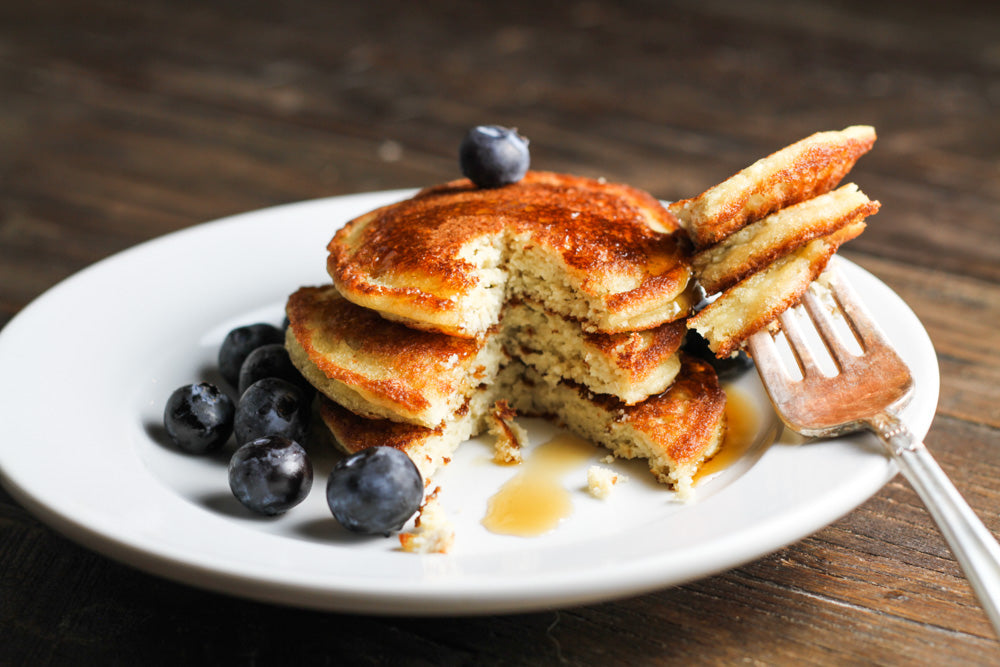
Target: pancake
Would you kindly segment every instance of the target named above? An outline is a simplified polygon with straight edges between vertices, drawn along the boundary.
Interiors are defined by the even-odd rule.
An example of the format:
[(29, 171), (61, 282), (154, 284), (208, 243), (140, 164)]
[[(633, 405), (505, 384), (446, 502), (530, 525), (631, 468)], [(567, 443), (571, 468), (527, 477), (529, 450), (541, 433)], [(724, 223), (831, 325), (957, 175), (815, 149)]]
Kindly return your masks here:
[(363, 418), (320, 396), (320, 417), (333, 434), (339, 447), (349, 454), (378, 444), (396, 447), (407, 453), (427, 480), (453, 456), (455, 450), (462, 441), (484, 431), (497, 399), (501, 397), (511, 402), (521, 413), (554, 416), (579, 435), (611, 450), (617, 457), (646, 459), (654, 476), (661, 482), (675, 489), (683, 497), (690, 496), (693, 476), (701, 462), (719, 450), (725, 431), (725, 395), (711, 366), (702, 361), (685, 356), (680, 374), (669, 390), (633, 406), (627, 406), (612, 397), (595, 395), (579, 385), (567, 382), (549, 384), (530, 368), (514, 361), (503, 370), (492, 385), (479, 387), (471, 400), (442, 425), (433, 429), (381, 419)]
[(819, 132), (786, 147), (758, 161), (696, 197), (675, 202), (668, 207), (689, 233), (697, 248), (701, 249), (716, 243), (749, 223), (773, 212), (832, 190), (853, 167), (857, 160), (873, 146), (877, 136), (871, 126), (851, 126), (841, 131)]
[(704, 460), (713, 455), (722, 444), (726, 426), (725, 412), (726, 396), (712, 367), (702, 360), (683, 355), (682, 369), (668, 390), (633, 406), (627, 406), (608, 396), (595, 396), (578, 385), (566, 382), (551, 384), (540, 380), (531, 368), (526, 370), (525, 378), (531, 385), (530, 390), (518, 394), (515, 404), (520, 412), (555, 416), (571, 431), (604, 447), (620, 458), (645, 460), (658, 481), (673, 488), (683, 500), (689, 498), (693, 488), (693, 477)]
[(302, 287), (288, 298), (286, 309), (290, 324), (286, 333), (286, 347), (294, 365), (318, 391), (358, 414), (432, 426), (440, 425), (468, 400), (477, 386), (495, 376), (503, 355), (499, 337), (479, 341), (414, 330), (380, 317), (377, 313), (357, 306), (342, 298), (334, 287), (323, 287)]
[(682, 322), (667, 323), (646, 331), (624, 334), (587, 334), (576, 324), (526, 301), (513, 301), (505, 308), (500, 328), (481, 339), (469, 339), (412, 329), (345, 300), (332, 285), (301, 288), (289, 297), (286, 308), (290, 324), (286, 336), (286, 347), (295, 366), (322, 394), (360, 415), (436, 427), (466, 403), (480, 384), (491, 382), (508, 353), (521, 356), (552, 382), (567, 377), (599, 393), (611, 393), (632, 404), (668, 387), (680, 365), (677, 354), (686, 330)]
[(580, 322), (585, 331), (612, 333), (646, 329), (686, 316), (692, 304), (689, 242), (672, 215), (651, 195), (627, 186), (548, 172), (529, 172), (521, 182), (495, 189), (479, 189), (464, 179), (426, 189), (412, 198), (362, 215), (340, 228), (328, 246), (328, 271), (337, 288), (346, 299), (415, 328), (472, 338), (485, 336), (498, 322), (506, 300), (523, 297), (542, 304), (545, 309)]
[(714, 245), (696, 254), (693, 261), (696, 278), (708, 294), (721, 292), (815, 238), (829, 234), (841, 228), (875, 214), (880, 206), (879, 202), (870, 200), (852, 183), (809, 200), (792, 205), (746, 226)]
[(752, 334), (769, 326), (783, 312), (798, 302), (811, 282), (820, 274), (841, 244), (858, 236), (866, 228), (863, 220), (850, 224), (828, 235), (812, 240), (804, 246), (777, 260), (764, 269), (751, 275), (724, 292), (714, 301), (688, 320), (688, 327), (696, 330), (708, 341), (710, 349), (721, 359), (736, 353)]

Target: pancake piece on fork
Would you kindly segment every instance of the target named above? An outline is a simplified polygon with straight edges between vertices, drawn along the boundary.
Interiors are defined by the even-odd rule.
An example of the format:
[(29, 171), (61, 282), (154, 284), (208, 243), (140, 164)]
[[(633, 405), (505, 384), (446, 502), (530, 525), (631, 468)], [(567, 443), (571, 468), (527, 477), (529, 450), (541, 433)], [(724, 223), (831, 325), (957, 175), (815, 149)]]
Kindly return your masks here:
[(846, 226), (828, 235), (817, 238), (741, 281), (721, 294), (714, 301), (688, 320), (689, 328), (697, 330), (709, 343), (710, 348), (720, 359), (734, 355), (751, 335), (774, 324), (780, 314), (798, 302), (810, 284), (818, 277), (840, 245), (860, 235), (866, 224), (860, 221)]
[(870, 200), (852, 183), (833, 189), (875, 141), (875, 130), (868, 126), (852, 126), (840, 132), (818, 132), (752, 164), (741, 172), (696, 197), (670, 205), (699, 247), (693, 261), (695, 279), (707, 295), (716, 295), (709, 305), (688, 319), (688, 326), (702, 335), (718, 358), (735, 355), (752, 333), (776, 325), (779, 314), (799, 301), (811, 282), (818, 277), (839, 247), (865, 230), (865, 218), (879, 211), (880, 202)]
[(696, 278), (708, 295), (723, 291), (755, 272), (760, 270), (816, 238), (827, 235), (875, 214), (880, 208), (879, 202), (870, 200), (852, 183), (806, 201), (795, 204), (755, 221), (695, 255), (693, 261)]
[(852, 126), (840, 131), (818, 132), (757, 161), (748, 167), (696, 197), (675, 202), (668, 207), (689, 233), (697, 248), (704, 248), (718, 242), (747, 224), (773, 212), (832, 190), (852, 168), (860, 157), (871, 149), (876, 139), (875, 130), (869, 126)]

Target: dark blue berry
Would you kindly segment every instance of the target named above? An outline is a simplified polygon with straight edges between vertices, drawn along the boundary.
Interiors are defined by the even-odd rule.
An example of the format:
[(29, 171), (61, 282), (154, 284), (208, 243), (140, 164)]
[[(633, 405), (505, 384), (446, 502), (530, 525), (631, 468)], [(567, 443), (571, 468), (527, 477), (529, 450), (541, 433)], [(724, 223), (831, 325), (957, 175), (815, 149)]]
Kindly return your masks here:
[(267, 436), (275, 435), (302, 442), (308, 425), (309, 409), (308, 400), (298, 388), (284, 380), (268, 377), (251, 384), (241, 396), (237, 404), (234, 425), (234, 430), (237, 444), (241, 445), (253, 440)]
[(305, 449), (296, 442), (279, 436), (268, 436), (243, 444), (232, 456), (228, 468), (230, 488), (237, 499), (245, 506), (255, 512), (267, 515), (274, 515), (282, 513), (302, 502), (310, 491), (313, 481), (313, 468)]
[(380, 446), (365, 449), (339, 461), (329, 476), (326, 492), (329, 506), (336, 519), (349, 530), (366, 534), (388, 534), (401, 528), (419, 508), (422, 501), (424, 485), (420, 472), (405, 453), (392, 447)]
[(286, 348), (281, 344), (268, 344), (255, 349), (246, 358), (239, 372), (238, 390), (240, 395), (254, 382), (267, 377), (276, 377), (287, 381), (301, 389), (306, 397), (311, 395), (311, 387), (292, 362)]
[(233, 430), (235, 408), (232, 399), (209, 382), (182, 386), (174, 391), (167, 400), (164, 411), (164, 426), (167, 433), (176, 446), (185, 451), (198, 454), (206, 453), (218, 449), (226, 442)]
[(258, 323), (235, 328), (228, 333), (220, 347), (218, 355), (218, 362), (219, 370), (224, 379), (233, 387), (237, 387), (241, 367), (248, 355), (257, 348), (267, 344), (280, 343), (284, 342), (284, 332), (275, 326), (264, 323)]
[(516, 130), (494, 125), (478, 126), (469, 131), (460, 145), (459, 158), (462, 173), (480, 188), (494, 188), (520, 181), (527, 172), (530, 162), (528, 140), (517, 134)]
[(720, 380), (732, 380), (753, 367), (753, 361), (746, 353), (741, 350), (734, 356), (720, 359), (711, 351), (708, 342), (700, 333), (693, 329), (688, 329), (682, 348), (686, 353), (704, 360), (711, 364)]

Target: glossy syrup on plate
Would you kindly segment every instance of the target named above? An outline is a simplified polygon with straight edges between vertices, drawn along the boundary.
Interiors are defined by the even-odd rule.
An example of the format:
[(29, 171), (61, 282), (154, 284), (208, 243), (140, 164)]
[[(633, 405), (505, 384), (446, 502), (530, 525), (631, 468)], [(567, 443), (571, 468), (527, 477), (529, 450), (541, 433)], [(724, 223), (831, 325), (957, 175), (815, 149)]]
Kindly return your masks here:
[(540, 445), (531, 452), (521, 465), (522, 469), (502, 486), (488, 501), (487, 512), (481, 523), (493, 533), (525, 537), (538, 536), (555, 528), (560, 521), (572, 513), (572, 500), (570, 491), (562, 484), (563, 477), (599, 452), (592, 443), (575, 435), (563, 433)]
[(760, 419), (750, 399), (739, 390), (733, 387), (726, 387), (727, 400), (726, 405), (726, 431), (722, 446), (711, 458), (705, 461), (693, 478), (695, 484), (727, 469), (744, 456), (755, 443)]

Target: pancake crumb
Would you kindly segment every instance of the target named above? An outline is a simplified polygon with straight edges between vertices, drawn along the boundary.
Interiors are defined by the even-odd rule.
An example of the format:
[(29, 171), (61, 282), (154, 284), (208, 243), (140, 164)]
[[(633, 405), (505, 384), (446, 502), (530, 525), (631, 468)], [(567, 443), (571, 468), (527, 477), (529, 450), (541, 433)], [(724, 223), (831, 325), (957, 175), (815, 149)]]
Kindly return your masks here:
[(524, 428), (517, 424), (514, 420), (516, 413), (507, 400), (499, 400), (494, 405), (489, 417), (489, 432), (495, 436), (494, 451), (494, 462), (502, 464), (518, 464), (522, 462), (521, 447), (527, 440), (527, 433)]
[(627, 477), (605, 467), (594, 465), (589, 468), (587, 474), (588, 490), (590, 494), (596, 498), (603, 500), (607, 499), (610, 495), (614, 487), (620, 482), (627, 481)]
[(414, 527), (411, 531), (400, 533), (399, 537), (402, 550), (411, 553), (449, 553), (454, 543), (455, 533), (453, 525), (447, 517), (438, 500), (438, 493), (441, 487), (436, 487), (434, 491), (427, 496), (419, 511)]

